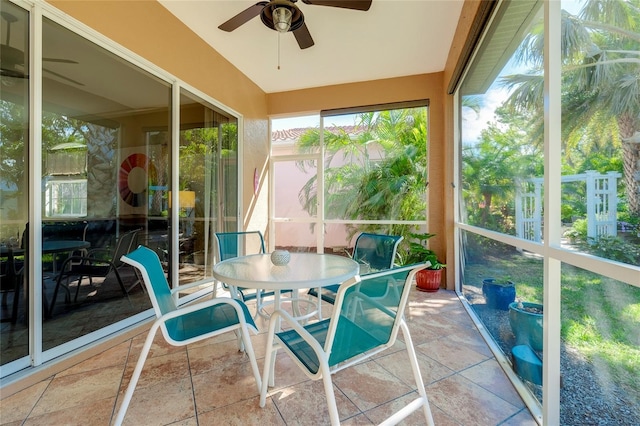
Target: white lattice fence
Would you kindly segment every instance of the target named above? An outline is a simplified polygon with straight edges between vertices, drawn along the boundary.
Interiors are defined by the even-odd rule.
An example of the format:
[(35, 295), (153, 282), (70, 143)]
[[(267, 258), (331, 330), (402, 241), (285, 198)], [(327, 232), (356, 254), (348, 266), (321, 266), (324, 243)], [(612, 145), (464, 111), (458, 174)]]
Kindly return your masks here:
[[(588, 171), (583, 174), (563, 176), (562, 183), (569, 182), (584, 181), (586, 186), (587, 234), (589, 238), (597, 238), (601, 236), (615, 236), (617, 232), (617, 180), (622, 175), (617, 172), (609, 172), (605, 174), (600, 174), (594, 171)], [(542, 192), (543, 178), (533, 178), (525, 180), (517, 180), (516, 185), (516, 196), (515, 203), (516, 227), (517, 237), (538, 242), (542, 241)]]

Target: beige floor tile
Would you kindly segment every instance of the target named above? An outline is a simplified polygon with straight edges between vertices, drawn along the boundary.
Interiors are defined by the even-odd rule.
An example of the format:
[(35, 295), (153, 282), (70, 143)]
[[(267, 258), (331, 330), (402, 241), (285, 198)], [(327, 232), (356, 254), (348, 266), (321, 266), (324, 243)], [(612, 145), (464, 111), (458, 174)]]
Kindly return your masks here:
[[(405, 349), (377, 359), (374, 361), (379, 364), (401, 380), (412, 389), (416, 389), (416, 385), (408, 354)], [(455, 373), (452, 370), (434, 360), (423, 353), (417, 351), (416, 355), (422, 378), (423, 384), (428, 384), (442, 379)]]
[(373, 361), (368, 361), (343, 370), (334, 375), (333, 380), (334, 384), (362, 411), (366, 411), (395, 399), (410, 392), (413, 389), (406, 385), (399, 379)]
[(425, 354), (447, 367), (455, 371), (459, 371), (479, 363), (486, 360), (489, 356), (475, 351), (472, 346), (465, 345), (450, 339), (446, 336), (436, 341), (416, 346), (416, 350)]
[(65, 408), (56, 411), (48, 412), (46, 414), (30, 416), (24, 424), (25, 426), (30, 425), (48, 425), (83, 426), (90, 424), (93, 426), (108, 426), (111, 418), (115, 402), (115, 396), (109, 398), (94, 400), (90, 399), (81, 401), (81, 403), (76, 405), (71, 409)]
[(496, 360), (492, 358), (475, 366), (460, 372), (460, 375), (470, 380), (495, 394), (501, 398), (517, 407), (523, 408), (524, 404), (511, 383), (507, 378), (502, 369)]
[[(329, 414), (322, 380), (316, 381), (306, 381), (297, 385), (272, 392), (271, 397), (277, 408), (282, 415), (287, 425), (292, 426), (313, 426), (330, 425)], [(340, 419), (347, 419), (359, 414), (357, 407), (334, 385), (334, 391)]]
[[(140, 425), (166, 425), (189, 419), (195, 415), (195, 408), (190, 377), (181, 379), (158, 382), (151, 386), (136, 389), (134, 393), (126, 414), (123, 424), (135, 426)], [(117, 406), (121, 405), (121, 394)]]
[(196, 399), (196, 405), (198, 413), (206, 412), (251, 398), (255, 398), (259, 393), (249, 362), (235, 363), (226, 365), (223, 369), (215, 369), (192, 377), (194, 394)]
[(271, 399), (267, 399), (264, 409), (259, 407), (259, 397), (255, 397), (216, 409), (198, 414), (198, 424), (201, 426), (217, 426), (221, 424), (228, 426), (284, 426), (285, 423)]
[[(370, 419), (373, 424), (379, 424), (395, 413), (399, 411), (411, 402), (418, 398), (416, 391), (408, 394), (365, 412), (365, 415)], [(422, 408), (411, 413), (401, 424), (406, 425), (421, 425), (426, 424), (426, 418)], [(432, 406), (431, 409), (434, 423), (440, 426), (440, 423), (436, 421), (436, 417)]]
[(459, 375), (453, 375), (427, 387), (427, 393), (431, 403), (442, 410), (453, 419), (464, 425), (497, 425), (517, 413), (520, 409), (498, 397), (494, 394), (465, 378)]
[(222, 342), (218, 342), (207, 345), (195, 347), (187, 347), (189, 363), (191, 374), (195, 376), (213, 370), (223, 370), (231, 364), (237, 363), (248, 362), (249, 358), (247, 354), (239, 351), (236, 339)]
[(4, 425), (13, 422), (21, 422), (26, 418), (49, 385), (53, 379), (53, 376), (12, 395), (0, 400), (0, 423)]
[[(171, 353), (146, 359), (146, 360), (136, 387), (138, 389), (150, 386), (154, 386), (159, 382), (182, 379), (190, 376), (188, 357), (185, 349), (183, 347), (183, 351), (178, 353)], [(134, 370), (136, 364), (130, 362), (126, 366), (122, 382), (121, 389), (125, 389), (128, 385)]]
[(69, 376), (57, 377), (53, 379), (36, 404), (30, 416), (38, 416), (49, 413), (66, 409), (74, 409), (78, 406), (97, 400), (102, 400), (109, 397), (114, 397), (120, 384), (122, 373), (122, 367), (110, 367)]
[(62, 377), (66, 375), (71, 375), (80, 373), (111, 366), (119, 366), (123, 367), (127, 359), (131, 345), (131, 341), (127, 341), (107, 350), (84, 361), (72, 367), (57, 374), (57, 377)]

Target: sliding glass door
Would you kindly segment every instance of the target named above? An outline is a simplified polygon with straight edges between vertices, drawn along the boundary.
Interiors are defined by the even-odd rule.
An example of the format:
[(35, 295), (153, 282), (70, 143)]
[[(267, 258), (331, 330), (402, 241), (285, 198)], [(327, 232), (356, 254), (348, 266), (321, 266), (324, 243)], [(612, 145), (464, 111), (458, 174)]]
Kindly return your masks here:
[[(136, 58), (124, 58), (112, 51), (94, 34), (73, 31), (71, 25), (45, 15), (39, 7), (30, 12), (6, 0), (1, 0), (2, 22), (2, 66), (0, 98), (0, 173), (0, 259), (2, 270), (1, 376), (53, 359), (150, 317), (150, 302), (134, 269), (121, 263), (119, 258), (142, 243), (157, 252), (171, 285), (207, 278), (213, 257), (213, 232), (223, 228), (225, 216), (237, 221), (238, 119), (201, 94), (196, 95), (161, 73), (136, 63)], [(30, 14), (35, 13), (42, 24), (41, 57), (30, 58), (29, 40), (37, 31), (30, 27)], [(36, 69), (29, 75), (29, 61), (33, 61)]]

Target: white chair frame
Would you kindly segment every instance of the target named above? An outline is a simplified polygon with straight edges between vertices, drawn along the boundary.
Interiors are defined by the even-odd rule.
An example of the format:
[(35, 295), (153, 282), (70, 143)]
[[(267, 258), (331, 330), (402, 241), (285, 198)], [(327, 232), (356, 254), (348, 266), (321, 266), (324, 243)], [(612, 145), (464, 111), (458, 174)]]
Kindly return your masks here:
[[(331, 424), (335, 426), (340, 424), (339, 416), (332, 384), (331, 375), (339, 371), (362, 361), (394, 345), (399, 328), (402, 332), (419, 397), (381, 423), (385, 425), (396, 424), (413, 412), (422, 408), (427, 424), (433, 425), (433, 420), (427, 396), (410, 333), (403, 314), (415, 274), (429, 265), (428, 264), (414, 265), (401, 268), (397, 268), (361, 277), (357, 276), (343, 283), (338, 290), (334, 310), (331, 316), (324, 346), (306, 329), (313, 325), (305, 326), (301, 325), (290, 315), (286, 311), (278, 310), (272, 315), (267, 339), (267, 350), (265, 358), (260, 399), (260, 406), (264, 408), (269, 385), (274, 385), (274, 371), (275, 357), (278, 349), (283, 349), (308, 377), (314, 380), (322, 379), (328, 406)], [(405, 269), (410, 269), (399, 303), (389, 341), (385, 344), (358, 355), (340, 364), (329, 366), (329, 360), (339, 318), (343, 310), (357, 310), (357, 306), (345, 306), (345, 292), (351, 287), (360, 285), (362, 281), (378, 278), (399, 272)], [(291, 349), (280, 340), (277, 334), (278, 319), (284, 320), (314, 351), (319, 361), (319, 367), (316, 373), (311, 372), (298, 358)], [(383, 310), (387, 309), (377, 301), (363, 294), (357, 296), (366, 298), (367, 302), (379, 306)]]

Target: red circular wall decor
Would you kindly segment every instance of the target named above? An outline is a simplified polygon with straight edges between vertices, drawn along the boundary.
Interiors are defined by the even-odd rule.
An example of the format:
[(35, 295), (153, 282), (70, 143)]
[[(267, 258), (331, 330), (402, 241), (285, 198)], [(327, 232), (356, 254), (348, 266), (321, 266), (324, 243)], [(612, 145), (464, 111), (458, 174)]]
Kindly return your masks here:
[(128, 204), (134, 207), (140, 207), (147, 204), (147, 189), (150, 181), (155, 175), (155, 168), (150, 160), (145, 154), (139, 153), (135, 153), (128, 156), (121, 164), (119, 172), (119, 176), (118, 187), (121, 198)]

